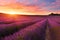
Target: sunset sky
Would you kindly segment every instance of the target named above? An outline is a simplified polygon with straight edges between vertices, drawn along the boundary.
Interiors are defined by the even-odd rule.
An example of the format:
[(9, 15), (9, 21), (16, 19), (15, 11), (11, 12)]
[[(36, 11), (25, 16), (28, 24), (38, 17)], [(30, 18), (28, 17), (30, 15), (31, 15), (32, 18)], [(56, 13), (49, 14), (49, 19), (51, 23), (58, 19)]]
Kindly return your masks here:
[(9, 13), (15, 13), (19, 14), (32, 15), (46, 15), (52, 13), (50, 12), (60, 13), (60, 0), (0, 0), (0, 12)]

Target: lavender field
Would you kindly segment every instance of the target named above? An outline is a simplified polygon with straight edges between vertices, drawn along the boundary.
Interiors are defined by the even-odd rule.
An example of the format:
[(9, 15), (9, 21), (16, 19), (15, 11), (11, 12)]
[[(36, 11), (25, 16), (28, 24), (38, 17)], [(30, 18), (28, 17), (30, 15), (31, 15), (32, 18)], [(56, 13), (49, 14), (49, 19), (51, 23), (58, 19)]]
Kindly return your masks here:
[(23, 15), (13, 16), (9, 15), (11, 16), (0, 16), (0, 40), (60, 40), (60, 16), (37, 16), (35, 15), (36, 16), (31, 15), (30, 17), (30, 15), (26, 16), (28, 15)]

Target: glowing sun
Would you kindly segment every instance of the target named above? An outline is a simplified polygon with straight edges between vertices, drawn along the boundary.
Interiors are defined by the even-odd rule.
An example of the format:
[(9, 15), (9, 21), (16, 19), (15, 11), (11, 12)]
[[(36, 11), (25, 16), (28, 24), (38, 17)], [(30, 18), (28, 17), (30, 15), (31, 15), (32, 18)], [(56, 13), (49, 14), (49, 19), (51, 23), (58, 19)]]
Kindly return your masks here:
[(6, 14), (17, 14), (17, 12), (11, 11)]

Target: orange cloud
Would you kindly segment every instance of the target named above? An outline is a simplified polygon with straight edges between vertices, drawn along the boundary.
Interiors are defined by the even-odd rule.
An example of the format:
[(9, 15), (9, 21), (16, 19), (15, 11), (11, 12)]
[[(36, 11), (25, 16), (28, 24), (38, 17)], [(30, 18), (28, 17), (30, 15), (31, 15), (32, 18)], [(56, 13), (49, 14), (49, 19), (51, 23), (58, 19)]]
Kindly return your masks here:
[[(27, 15), (29, 12), (29, 15), (32, 14), (36, 15), (34, 14), (39, 15), (43, 14), (44, 15), (49, 13), (49, 12), (45, 7), (44, 9), (45, 3), (41, 3), (39, 6), (35, 5), (30, 5), (28, 6), (24, 4), (20, 3), (18, 3), (14, 0), (8, 0), (10, 1), (4, 0), (0, 0), (1, 4), (0, 2), (1, 7), (0, 5), (0, 10), (8, 12), (6, 11), (14, 11), (18, 13), (21, 12), (27, 12)], [(28, 5), (30, 3), (27, 1), (23, 1), (26, 2), (27, 2)], [(37, 2), (37, 0), (33, 0), (36, 2)]]

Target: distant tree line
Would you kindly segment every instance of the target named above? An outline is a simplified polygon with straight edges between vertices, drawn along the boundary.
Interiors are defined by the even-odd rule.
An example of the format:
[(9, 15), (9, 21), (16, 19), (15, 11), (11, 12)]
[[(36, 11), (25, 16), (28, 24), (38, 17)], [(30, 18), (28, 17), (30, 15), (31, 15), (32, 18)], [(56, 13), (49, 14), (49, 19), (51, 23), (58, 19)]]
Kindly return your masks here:
[(60, 16), (60, 14), (56, 13), (52, 13), (48, 15), (55, 15)]

